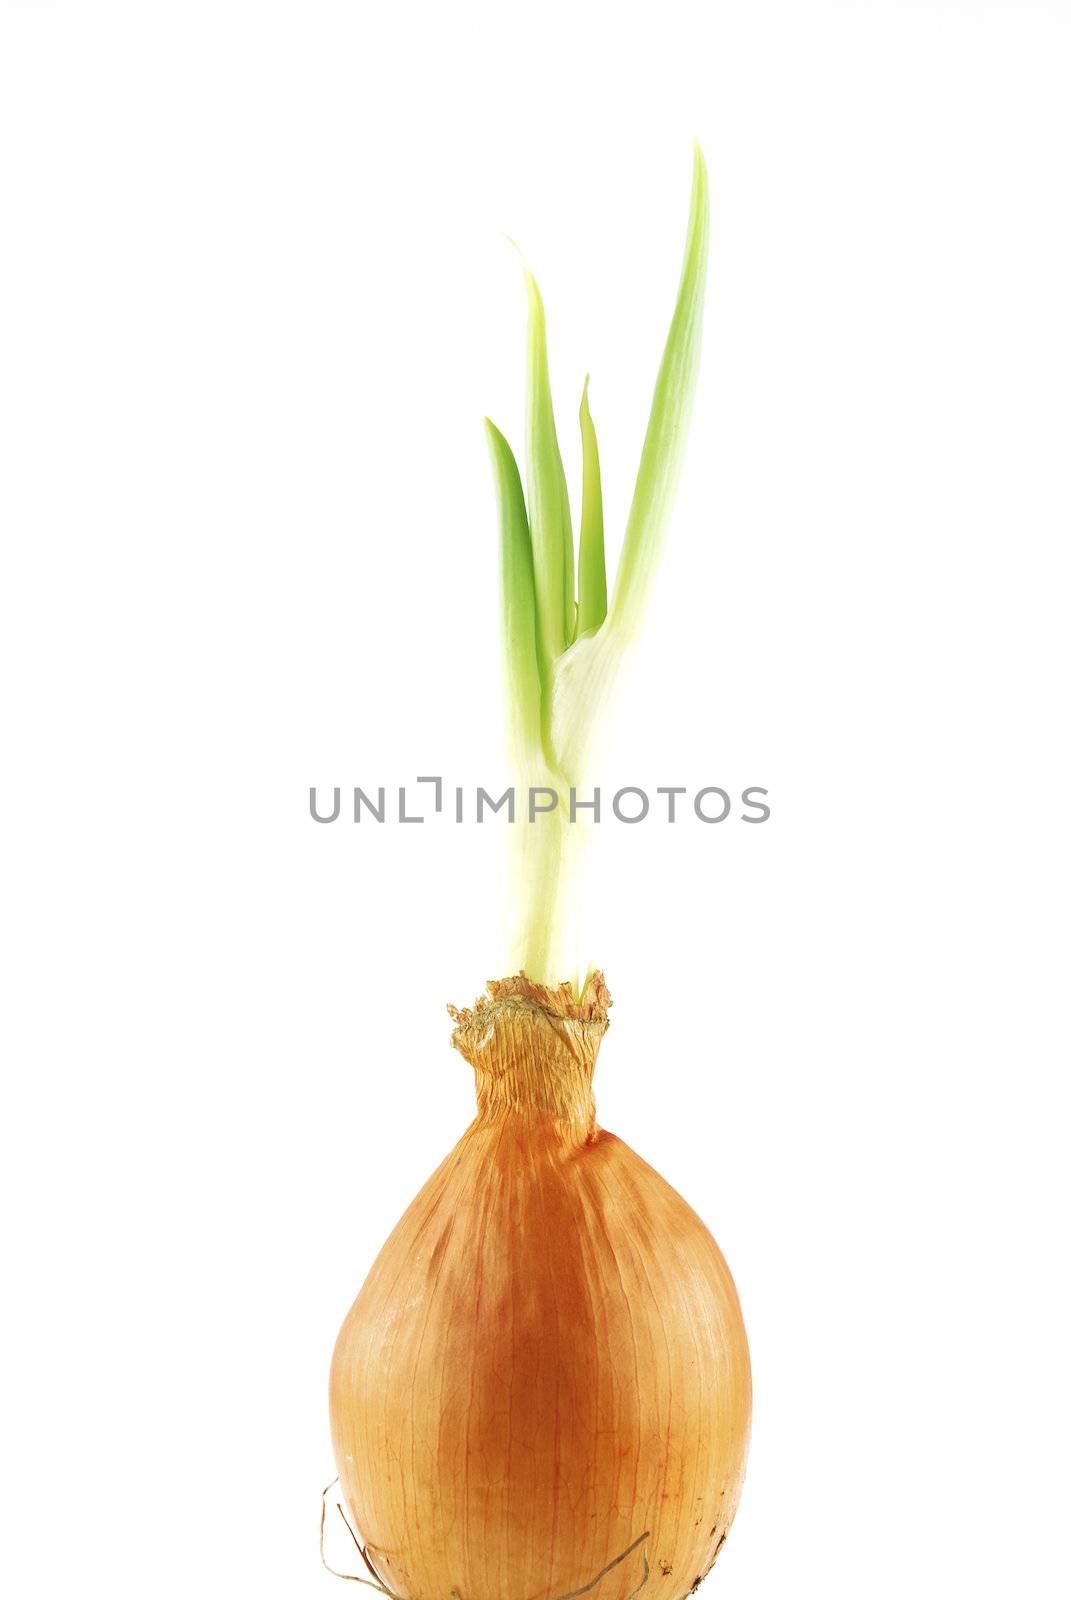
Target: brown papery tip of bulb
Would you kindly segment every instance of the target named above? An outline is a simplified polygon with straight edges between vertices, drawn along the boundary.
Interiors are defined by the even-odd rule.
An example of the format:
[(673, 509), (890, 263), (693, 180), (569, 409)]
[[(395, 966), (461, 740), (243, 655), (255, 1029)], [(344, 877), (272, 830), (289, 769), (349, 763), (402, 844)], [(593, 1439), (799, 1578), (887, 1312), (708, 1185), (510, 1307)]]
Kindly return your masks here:
[(534, 1010), (544, 1012), (548, 1017), (601, 1023), (604, 1028), (609, 1026), (608, 1013), (612, 1000), (602, 972), (594, 971), (588, 977), (578, 999), (571, 983), (565, 981), (555, 989), (534, 982), (527, 977), (522, 969), (521, 973), (502, 979), (487, 980), (487, 993), (479, 997), (471, 1008), (458, 1008), (451, 1004), (447, 1006), (448, 1013), (457, 1025), (457, 1031), (485, 1021), (497, 1005), (509, 1000), (525, 1002)]
[(552, 988), (531, 981), (523, 971), (513, 976), (488, 982), (487, 991), (471, 1008), (448, 1007), (455, 1024), (450, 1042), (475, 1070), (478, 1115), (486, 1119), (504, 1115), (553, 1119), (560, 1134), (592, 1139), (596, 1130), (592, 1077), (601, 1040), (608, 1026), (610, 996), (601, 972), (591, 974), (578, 997), (569, 982)]

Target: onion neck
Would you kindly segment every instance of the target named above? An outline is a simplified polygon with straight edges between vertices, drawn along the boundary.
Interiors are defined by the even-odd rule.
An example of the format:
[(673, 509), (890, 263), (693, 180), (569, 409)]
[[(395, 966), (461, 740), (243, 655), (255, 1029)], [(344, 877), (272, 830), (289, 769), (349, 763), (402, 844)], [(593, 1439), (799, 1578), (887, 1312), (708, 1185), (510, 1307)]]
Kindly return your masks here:
[(495, 1123), (507, 1118), (522, 1126), (550, 1126), (566, 1143), (580, 1144), (594, 1137), (597, 1131), (592, 1079), (599, 1046), (608, 1025), (609, 993), (600, 972), (589, 977), (579, 998), (567, 983), (555, 990), (533, 983), (523, 974), (487, 983), (487, 993), (470, 1009), (449, 1008), (456, 1024), (451, 1041), (470, 1064), (476, 1075), (477, 1123)]

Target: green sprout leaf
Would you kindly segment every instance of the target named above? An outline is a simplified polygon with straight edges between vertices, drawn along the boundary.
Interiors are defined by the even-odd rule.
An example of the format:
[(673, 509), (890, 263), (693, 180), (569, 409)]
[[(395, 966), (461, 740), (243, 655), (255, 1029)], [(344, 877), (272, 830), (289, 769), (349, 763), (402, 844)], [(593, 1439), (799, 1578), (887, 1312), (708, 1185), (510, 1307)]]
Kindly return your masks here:
[(506, 679), (506, 701), (510, 726), (510, 741), (517, 763), (526, 766), (541, 747), (543, 689), (537, 651), (536, 601), (531, 540), (520, 475), (514, 455), (506, 439), (490, 420), (485, 420), (492, 461), (500, 525), (501, 610)]
[(692, 195), (685, 253), (677, 301), (658, 375), (613, 596), (611, 619), (615, 629), (630, 634), (640, 621), (666, 531), (683, 456), (699, 364), (703, 304), (707, 272), (709, 209), (707, 170), (698, 143), (694, 148)]
[(604, 548), (603, 510), (600, 465), (596, 434), (589, 407), (588, 396), (589, 379), (585, 378), (579, 415), (582, 446), (583, 480), (579, 555), (577, 636), (599, 629), (607, 613), (607, 587)]
[(541, 654), (545, 670), (575, 637), (574, 558), (568, 491), (556, 433), (550, 387), (543, 302), (533, 275), (525, 268), (528, 306), (526, 440), (528, 496)]

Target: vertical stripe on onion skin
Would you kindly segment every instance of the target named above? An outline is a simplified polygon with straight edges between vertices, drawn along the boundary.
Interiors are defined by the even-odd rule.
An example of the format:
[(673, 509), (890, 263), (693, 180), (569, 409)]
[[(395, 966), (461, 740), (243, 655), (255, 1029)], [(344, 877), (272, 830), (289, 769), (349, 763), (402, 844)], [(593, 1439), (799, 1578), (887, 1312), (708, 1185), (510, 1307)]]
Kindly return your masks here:
[[(520, 977), (489, 986), (490, 998), (457, 1016), (454, 1043), (476, 1069), (478, 1117), (411, 1205), (385, 1245), (339, 1335), (331, 1375), (331, 1412), (335, 1452), (345, 1498), (376, 1567), (394, 1594), (427, 1600), (552, 1600), (580, 1588), (647, 1530), (651, 1596), (679, 1600), (709, 1567), (735, 1513), (745, 1465), (750, 1415), (750, 1375), (745, 1334), (732, 1278), (714, 1240), (696, 1214), (647, 1163), (596, 1123), (591, 1078), (610, 999), (597, 974), (578, 1002), (566, 987), (550, 992)], [(625, 1600), (643, 1576), (639, 1550), (598, 1584), (599, 1600)]]

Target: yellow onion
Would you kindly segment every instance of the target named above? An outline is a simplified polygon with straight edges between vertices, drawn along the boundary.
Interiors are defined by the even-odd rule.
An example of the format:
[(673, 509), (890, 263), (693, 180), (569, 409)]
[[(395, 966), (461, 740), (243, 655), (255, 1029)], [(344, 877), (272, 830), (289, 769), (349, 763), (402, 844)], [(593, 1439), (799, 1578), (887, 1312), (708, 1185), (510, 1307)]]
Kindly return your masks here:
[(684, 1200), (625, 1143), (597, 1126), (591, 1081), (611, 999), (598, 973), (577, 1000), (569, 985), (553, 991), (519, 976), (492, 984), (472, 1010), (455, 1011), (453, 1042), (476, 1070), (477, 1118), (410, 1206), (384, 1246), (339, 1333), (330, 1379), (330, 1420), (341, 1487), (372, 1564), (389, 1592), (421, 1600), (556, 1600), (592, 1585), (593, 1600), (627, 1600), (642, 1584), (656, 1600), (680, 1600), (712, 1566), (734, 1516), (744, 1473), (750, 1422), (750, 1370), (745, 1332), (733, 1280), (712, 1235)]

